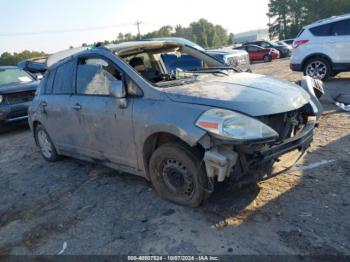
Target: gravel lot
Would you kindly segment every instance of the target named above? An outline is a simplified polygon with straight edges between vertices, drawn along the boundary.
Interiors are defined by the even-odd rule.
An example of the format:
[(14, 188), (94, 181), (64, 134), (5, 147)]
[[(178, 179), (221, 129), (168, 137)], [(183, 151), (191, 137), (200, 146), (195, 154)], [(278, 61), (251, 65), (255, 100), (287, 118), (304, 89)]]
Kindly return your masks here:
[[(213, 196), (205, 206), (194, 209), (174, 205), (159, 198), (146, 180), (132, 175), (122, 174), (108, 168), (67, 158), (55, 163), (45, 163), (34, 143), (31, 133), (25, 124), (10, 126), (0, 133), (0, 254), (120, 254), (270, 254), (350, 254), (350, 114), (339, 110), (332, 104), (329, 94), (350, 93), (350, 73), (341, 75), (326, 83), (327, 96), (322, 100), (325, 110), (315, 135), (314, 142), (307, 155), (299, 162), (299, 166), (277, 177), (261, 183), (256, 187), (237, 189), (228, 184), (218, 186)], [(253, 64), (253, 71), (290, 80), (299, 80), (302, 74), (290, 72), (287, 59), (267, 64)], [(286, 165), (292, 158), (286, 158), (280, 165)], [(320, 166), (312, 165), (321, 161), (329, 161)]]

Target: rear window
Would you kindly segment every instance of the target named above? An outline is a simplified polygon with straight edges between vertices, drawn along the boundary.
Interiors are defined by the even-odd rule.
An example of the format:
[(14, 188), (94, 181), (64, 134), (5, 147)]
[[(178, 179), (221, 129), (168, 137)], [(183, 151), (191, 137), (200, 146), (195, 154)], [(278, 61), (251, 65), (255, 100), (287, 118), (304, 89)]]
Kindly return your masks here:
[[(305, 29), (301, 29), (297, 36), (298, 38), (305, 30)], [(291, 42), (292, 44), (294, 40), (290, 40)]]
[(345, 20), (337, 22), (334, 23), (332, 31), (332, 35), (337, 36), (346, 35), (350, 35), (350, 19), (346, 19), (348, 20)]
[(331, 34), (332, 23), (328, 23), (330, 24), (327, 24), (311, 28), (310, 27), (310, 31), (311, 31), (313, 35), (318, 36), (330, 36)]

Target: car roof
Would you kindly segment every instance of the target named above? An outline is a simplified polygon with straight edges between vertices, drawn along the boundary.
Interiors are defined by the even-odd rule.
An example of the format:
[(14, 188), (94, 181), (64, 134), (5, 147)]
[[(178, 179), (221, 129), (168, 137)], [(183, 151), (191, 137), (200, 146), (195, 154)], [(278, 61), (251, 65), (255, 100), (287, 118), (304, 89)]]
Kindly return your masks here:
[(112, 52), (120, 53), (122, 52), (126, 52), (129, 50), (133, 50), (138, 49), (147, 50), (148, 48), (153, 49), (157, 48), (170, 47), (180, 47), (184, 45), (182, 44), (177, 42), (171, 41), (149, 41), (145, 40), (147, 41), (136, 41), (124, 42), (117, 44), (111, 44), (104, 46), (104, 47)]
[(117, 44), (110, 44), (103, 46), (103, 45), (96, 47), (83, 47), (73, 48), (61, 51), (48, 56), (46, 63), (47, 68), (48, 68), (56, 64), (62, 64), (57, 62), (63, 62), (67, 59), (75, 55), (79, 55), (85, 51), (101, 48), (103, 48), (118, 54), (123, 53), (125, 56), (125, 53), (137, 50), (138, 52), (142, 52), (142, 50), (152, 49), (163, 48), (167, 47), (176, 49), (182, 46), (180, 43), (168, 41), (130, 41), (128, 42), (124, 42)]
[(0, 66), (0, 69), (21, 69), (16, 66)]
[(313, 28), (313, 27), (322, 25), (343, 20), (348, 19), (350, 18), (350, 13), (341, 15), (337, 16), (334, 16), (324, 19), (316, 21), (304, 27), (305, 28)]
[(199, 45), (185, 38), (177, 37), (160, 37), (158, 38), (150, 38), (145, 40), (148, 41), (169, 41), (179, 43), (185, 45), (187, 45), (193, 47), (202, 51), (206, 50), (205, 49)]

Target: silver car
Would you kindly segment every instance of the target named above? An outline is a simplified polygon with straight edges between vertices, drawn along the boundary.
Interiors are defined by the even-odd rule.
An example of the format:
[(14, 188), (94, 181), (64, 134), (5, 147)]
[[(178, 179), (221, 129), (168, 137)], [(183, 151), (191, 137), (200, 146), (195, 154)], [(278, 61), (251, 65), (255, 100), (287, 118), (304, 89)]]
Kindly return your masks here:
[[(213, 191), (215, 183), (230, 179), (236, 183), (251, 183), (270, 176), (273, 163), (282, 155), (293, 150), (305, 151), (311, 143), (316, 119), (322, 109), (309, 88), (304, 89), (295, 84), (266, 76), (248, 73), (238, 73), (197, 49), (174, 42), (158, 41), (141, 41), (67, 51), (66, 57), (63, 52), (55, 59), (47, 59), (50, 63), (29, 112), (29, 122), (37, 144), (46, 160), (55, 161), (64, 155), (109, 166), (118, 170), (142, 176), (151, 181), (156, 191), (164, 198), (180, 204), (195, 207), (204, 202)], [(161, 58), (163, 54), (188, 54), (202, 60), (205, 66), (202, 70), (190, 71), (176, 70), (168, 73)]]

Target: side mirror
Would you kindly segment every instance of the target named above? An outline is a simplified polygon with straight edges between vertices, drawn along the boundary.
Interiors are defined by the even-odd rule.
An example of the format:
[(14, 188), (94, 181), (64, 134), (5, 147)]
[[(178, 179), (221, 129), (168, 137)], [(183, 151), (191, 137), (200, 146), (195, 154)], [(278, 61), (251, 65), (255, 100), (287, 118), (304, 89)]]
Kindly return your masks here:
[(123, 81), (118, 80), (114, 80), (110, 82), (109, 87), (109, 91), (110, 95), (111, 95), (116, 98), (125, 98), (126, 96), (126, 91), (124, 86)]

